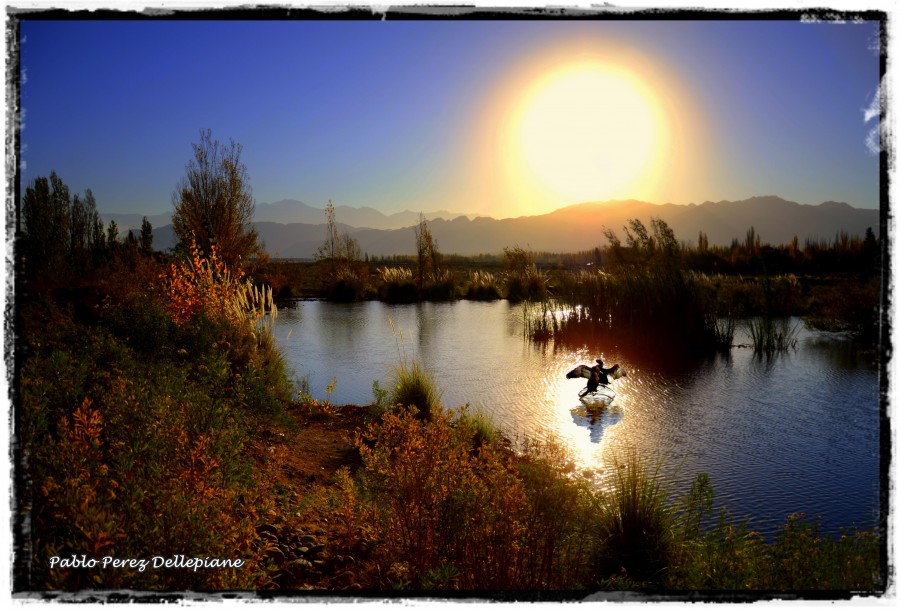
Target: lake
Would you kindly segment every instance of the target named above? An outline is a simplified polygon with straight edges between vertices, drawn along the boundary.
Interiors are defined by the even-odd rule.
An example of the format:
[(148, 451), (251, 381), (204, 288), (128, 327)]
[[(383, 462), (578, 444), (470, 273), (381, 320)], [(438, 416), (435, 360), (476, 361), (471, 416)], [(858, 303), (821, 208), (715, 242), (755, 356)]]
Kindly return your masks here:
[[(752, 528), (770, 536), (789, 514), (821, 515), (824, 532), (839, 533), (841, 527), (876, 527), (880, 513), (879, 376), (877, 365), (855, 353), (843, 338), (807, 330), (798, 319), (797, 349), (768, 358), (754, 355), (753, 349), (734, 347), (729, 355), (662, 368), (637, 354), (653, 352), (652, 344), (634, 350), (600, 342), (578, 349), (555, 349), (553, 344), (535, 344), (525, 339), (523, 306), (501, 301), (392, 305), (374, 301), (348, 304), (298, 300), (293, 307), (279, 309), (274, 333), (297, 377), (307, 379), (313, 396), (339, 405), (373, 403), (372, 381), (389, 388), (392, 369), (401, 362), (417, 360), (432, 372), (442, 392), (444, 406), (453, 408), (466, 404), (486, 414), (512, 438), (557, 438), (568, 446), (582, 474), (601, 481), (614, 455), (633, 449), (653, 463), (660, 459), (664, 477), (677, 497), (687, 490), (698, 472), (708, 472), (715, 494), (715, 508), (726, 507), (735, 519), (749, 519)], [(591, 364), (598, 357), (626, 368), (627, 376), (612, 383), (617, 395), (610, 407), (586, 410), (577, 398), (586, 380), (565, 378), (565, 373), (578, 364)], [(735, 344), (750, 343), (739, 324)], [(336, 384), (330, 394), (325, 390), (334, 379)]]

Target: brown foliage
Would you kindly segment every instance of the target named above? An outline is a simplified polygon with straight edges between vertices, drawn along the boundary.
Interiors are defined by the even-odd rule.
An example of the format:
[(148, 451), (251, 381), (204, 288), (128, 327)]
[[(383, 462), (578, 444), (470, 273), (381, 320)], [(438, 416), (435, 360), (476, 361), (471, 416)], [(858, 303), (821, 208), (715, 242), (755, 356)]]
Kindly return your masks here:
[(212, 245), (216, 245), (225, 264), (233, 268), (247, 260), (258, 251), (257, 234), (251, 225), (255, 204), (250, 190), (246, 168), (240, 160), (242, 146), (231, 140), (227, 147), (211, 137), (211, 130), (202, 130), (200, 144), (193, 144), (194, 158), (186, 164), (186, 174), (177, 187), (173, 195), (173, 228), (182, 245), (188, 245), (195, 239), (203, 253), (210, 254)]

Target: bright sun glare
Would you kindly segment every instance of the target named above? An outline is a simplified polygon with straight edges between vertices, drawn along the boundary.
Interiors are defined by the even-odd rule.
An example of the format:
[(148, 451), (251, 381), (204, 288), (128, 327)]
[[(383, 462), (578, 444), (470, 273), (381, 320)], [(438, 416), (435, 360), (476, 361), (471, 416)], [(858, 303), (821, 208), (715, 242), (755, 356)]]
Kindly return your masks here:
[(525, 92), (512, 118), (507, 136), (508, 169), (518, 176), (518, 180), (544, 191), (547, 196), (562, 203), (574, 203), (590, 200), (634, 197), (658, 170), (660, 153), (665, 147), (666, 132), (654, 93), (633, 74), (624, 69), (594, 61), (573, 64), (553, 71), (535, 80)]

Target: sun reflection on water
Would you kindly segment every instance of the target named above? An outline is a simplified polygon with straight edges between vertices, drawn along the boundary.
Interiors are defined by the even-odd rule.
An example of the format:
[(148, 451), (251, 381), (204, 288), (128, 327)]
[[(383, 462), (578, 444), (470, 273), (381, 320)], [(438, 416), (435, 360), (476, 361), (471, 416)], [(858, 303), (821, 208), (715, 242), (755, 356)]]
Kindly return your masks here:
[(595, 356), (582, 348), (562, 357), (557, 354), (545, 376), (543, 401), (550, 411), (548, 424), (555, 436), (569, 448), (578, 473), (601, 483), (610, 460), (610, 449), (622, 444), (620, 423), (626, 418), (628, 405), (632, 397), (631, 382), (627, 376), (611, 382), (611, 386), (616, 394), (611, 404), (587, 406), (577, 396), (586, 383), (585, 379), (566, 379), (566, 373), (580, 364), (593, 363)]

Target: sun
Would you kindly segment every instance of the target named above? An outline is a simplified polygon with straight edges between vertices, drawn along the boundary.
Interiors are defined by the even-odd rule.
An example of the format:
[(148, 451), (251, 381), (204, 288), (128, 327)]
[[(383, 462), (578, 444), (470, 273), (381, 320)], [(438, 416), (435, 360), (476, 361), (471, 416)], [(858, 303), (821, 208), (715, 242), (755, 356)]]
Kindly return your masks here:
[(506, 174), (532, 199), (540, 192), (543, 199), (559, 204), (568, 204), (591, 200), (635, 197), (647, 188), (659, 171), (662, 153), (667, 147), (667, 127), (655, 93), (634, 73), (622, 67), (598, 61), (582, 61), (557, 68), (535, 78), (523, 91), (509, 118), (503, 139)]

